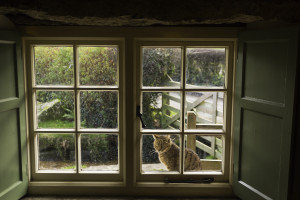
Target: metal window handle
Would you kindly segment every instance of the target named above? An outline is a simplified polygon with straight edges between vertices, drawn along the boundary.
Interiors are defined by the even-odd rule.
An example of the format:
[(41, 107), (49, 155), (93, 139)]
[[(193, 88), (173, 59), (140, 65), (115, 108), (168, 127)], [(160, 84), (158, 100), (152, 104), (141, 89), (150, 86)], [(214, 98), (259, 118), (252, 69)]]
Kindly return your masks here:
[(137, 106), (136, 109), (136, 116), (140, 118), (142, 124), (142, 128), (145, 128), (146, 126), (144, 122), (143, 123), (142, 114), (140, 112), (140, 106)]
[(208, 184), (214, 182), (214, 178), (209, 178), (193, 179), (187, 179), (183, 180), (177, 179), (169, 179), (167, 178), (163, 181), (166, 183), (203, 183)]

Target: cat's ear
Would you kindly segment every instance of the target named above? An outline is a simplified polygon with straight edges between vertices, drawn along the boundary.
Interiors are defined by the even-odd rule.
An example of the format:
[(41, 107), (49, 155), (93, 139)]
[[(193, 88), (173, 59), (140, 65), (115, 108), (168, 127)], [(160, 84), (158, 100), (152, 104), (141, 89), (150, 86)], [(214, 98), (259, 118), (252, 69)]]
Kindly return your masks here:
[(156, 139), (160, 136), (159, 135), (153, 134), (153, 138)]

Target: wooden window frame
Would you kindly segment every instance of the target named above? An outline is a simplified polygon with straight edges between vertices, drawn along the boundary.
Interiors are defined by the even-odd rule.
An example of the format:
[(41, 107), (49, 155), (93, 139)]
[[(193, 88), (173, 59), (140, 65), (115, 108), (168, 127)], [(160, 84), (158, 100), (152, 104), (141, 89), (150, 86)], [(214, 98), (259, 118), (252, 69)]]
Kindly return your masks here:
[[(136, 124), (136, 154), (137, 166), (135, 170), (137, 182), (163, 182), (166, 178), (170, 179), (175, 178), (176, 180), (180, 179), (185, 180), (189, 179), (214, 178), (215, 182), (230, 182), (231, 150), (231, 127), (232, 105), (233, 72), (234, 58), (234, 42), (225, 40), (215, 41), (199, 39), (200, 40), (195, 39), (191, 41), (187, 39), (183, 41), (182, 40), (146, 39), (138, 39), (135, 46), (136, 64), (136, 106), (141, 104), (142, 92), (153, 92), (172, 91), (181, 92), (181, 104), (180, 117), (181, 125), (179, 130), (156, 130), (142, 129), (139, 119)], [(213, 172), (205, 173), (201, 172), (197, 174), (193, 173), (183, 173), (182, 167), (180, 173), (142, 174), (141, 171), (141, 167), (142, 163), (140, 154), (141, 154), (142, 135), (148, 134), (176, 134), (181, 136), (181, 144), (184, 144), (184, 134), (194, 134), (206, 136), (220, 136), (223, 138), (223, 142), (225, 153), (223, 151), (222, 172)], [(186, 71), (185, 60), (185, 56), (186, 48), (190, 47), (212, 47), (216, 48), (218, 47), (225, 48), (226, 54), (226, 59), (225, 82), (223, 88), (216, 88), (212, 87), (206, 88), (185, 88), (185, 75)], [(141, 52), (143, 47), (180, 47), (182, 51), (181, 82), (180, 88), (168, 87), (142, 87), (142, 54)], [(208, 91), (213, 92), (224, 92), (224, 96), (226, 93), (226, 98), (224, 98), (224, 115), (223, 130), (215, 130), (205, 131), (194, 129), (196, 130), (186, 130), (183, 128), (185, 124), (183, 119), (187, 113), (184, 109), (185, 97), (185, 93), (190, 91), (197, 92), (204, 92)], [(183, 145), (181, 145), (181, 155), (180, 157), (181, 161), (180, 165), (183, 166)]]
[[(25, 43), (26, 61), (27, 70), (28, 84), (27, 82), (28, 91), (29, 129), (30, 153), (30, 172), (32, 181), (109, 181), (122, 183), (125, 175), (124, 170), (125, 161), (124, 158), (124, 142), (125, 138), (124, 121), (124, 74), (124, 41), (122, 38), (108, 39), (98, 38), (100, 39), (65, 39), (50, 38), (48, 39), (27, 40)], [(73, 48), (74, 77), (74, 82), (72, 86), (58, 86), (54, 85), (44, 86), (35, 85), (34, 64), (33, 49), (35, 45), (44, 46), (69, 46)], [(79, 46), (110, 46), (118, 48), (117, 86), (81, 86), (79, 83), (79, 71), (77, 47)], [(36, 116), (35, 95), (36, 91), (74, 91), (74, 118), (75, 128), (71, 129), (37, 129)], [(79, 97), (81, 91), (114, 91), (118, 92), (118, 128), (114, 129), (80, 129), (80, 101)], [(103, 172), (99, 171), (87, 172), (80, 171), (81, 156), (79, 152), (81, 135), (86, 133), (101, 134), (114, 134), (118, 135), (118, 156), (119, 172)], [(75, 162), (76, 168), (73, 172), (54, 170), (38, 170), (38, 146), (37, 137), (38, 133), (72, 133), (75, 137)]]

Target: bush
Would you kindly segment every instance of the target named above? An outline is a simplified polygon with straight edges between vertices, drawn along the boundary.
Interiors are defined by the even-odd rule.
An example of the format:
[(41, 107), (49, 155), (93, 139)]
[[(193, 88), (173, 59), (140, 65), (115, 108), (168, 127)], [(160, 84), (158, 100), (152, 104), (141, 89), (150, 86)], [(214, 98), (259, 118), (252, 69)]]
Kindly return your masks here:
[(39, 157), (40, 161), (74, 161), (75, 157), (75, 153), (74, 151), (75, 145), (74, 140), (75, 142), (73, 135), (69, 134), (39, 134)]
[(99, 163), (106, 164), (117, 164), (118, 162), (118, 137), (115, 135), (93, 134), (89, 134), (87, 135), (81, 135), (82, 158), (83, 163), (84, 162)]
[[(35, 48), (35, 65), (36, 83), (39, 85), (60, 85), (73, 85), (73, 52), (71, 47), (45, 47), (39, 46)], [(97, 47), (80, 47), (79, 50), (80, 76), (80, 83), (86, 85), (117, 85), (117, 48)], [(84, 123), (83, 126), (87, 128), (103, 127), (104, 128), (117, 128), (117, 107), (118, 99), (115, 93), (107, 92), (86, 92), (86, 95), (81, 95), (81, 118)], [(45, 112), (44, 112), (40, 119), (44, 121), (56, 119), (71, 121), (74, 120), (74, 92), (64, 92), (42, 91), (37, 96), (37, 101), (43, 103), (57, 99), (61, 101)]]
[(73, 47), (62, 47), (36, 46), (34, 49), (34, 59), (35, 63), (34, 64), (36, 85), (41, 85), (70, 85), (74, 83), (73, 76), (74, 71), (73, 56)]
[(225, 55), (225, 49), (201, 48), (189, 48), (187, 51), (187, 68), (186, 81), (188, 84), (206, 86), (223, 86), (224, 82), (225, 71), (226, 63), (225, 65), (226, 60)]
[[(98, 134), (81, 134), (81, 140), (82, 154), (85, 154), (82, 158), (82, 162), (101, 163), (105, 163), (116, 164), (118, 161), (118, 137), (114, 135)], [(75, 151), (74, 135), (68, 134), (39, 134), (39, 143), (40, 161), (74, 161), (75, 157)]]
[(85, 123), (82, 125), (86, 128), (117, 128), (117, 124), (118, 122), (117, 118), (118, 114), (118, 100), (117, 93), (115, 92), (92, 92), (86, 91), (88, 92), (84, 92), (80, 95), (81, 109), (81, 120)]

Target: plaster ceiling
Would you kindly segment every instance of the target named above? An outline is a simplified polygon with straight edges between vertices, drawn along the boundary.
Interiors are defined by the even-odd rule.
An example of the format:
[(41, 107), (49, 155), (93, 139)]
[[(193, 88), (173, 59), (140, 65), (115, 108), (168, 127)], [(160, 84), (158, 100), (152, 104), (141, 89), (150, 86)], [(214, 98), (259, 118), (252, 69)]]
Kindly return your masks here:
[(296, 23), (300, 21), (300, 2), (296, 0), (200, 0), (174, 0), (172, 1), (166, 0), (98, 0), (72, 1), (68, 0), (33, 0), (29, 1), (23, 0), (0, 0), (0, 14), (5, 15), (16, 25), (81, 25), (104, 26), (142, 26), (165, 25), (169, 26), (188, 25), (232, 25), (244, 23), (248, 23), (266, 20), (271, 21), (280, 21)]

